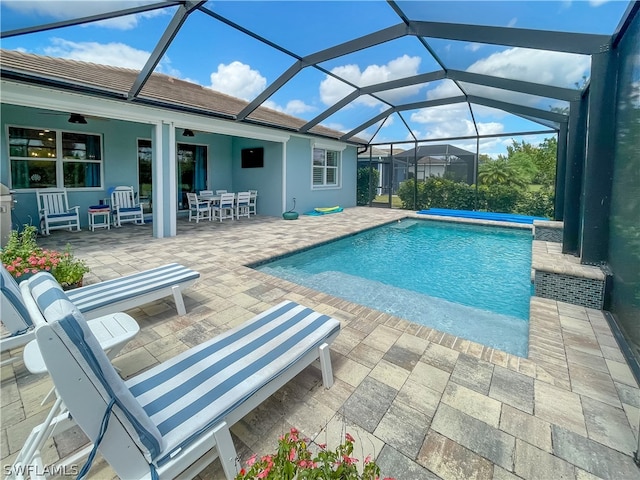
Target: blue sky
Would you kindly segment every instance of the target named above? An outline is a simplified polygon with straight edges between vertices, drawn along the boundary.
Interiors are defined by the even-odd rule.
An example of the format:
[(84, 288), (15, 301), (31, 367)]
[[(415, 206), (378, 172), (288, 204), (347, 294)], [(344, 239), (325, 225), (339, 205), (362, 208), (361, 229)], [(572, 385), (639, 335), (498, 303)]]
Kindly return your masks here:
[[(187, 19), (156, 70), (250, 101), (295, 62), (293, 57), (263, 44), (200, 12), (196, 12)], [(304, 56), (399, 23), (400, 19), (385, 1), (286, 2), (230, 1), (207, 3), (209, 9), (278, 44), (295, 55)], [(397, 2), (410, 19), (602, 34), (612, 35), (627, 7), (628, 1), (497, 1)], [(2, 40), (2, 48), (138, 69), (142, 68), (176, 9), (169, 8), (82, 26), (64, 28)], [(589, 59), (583, 56), (428, 38), (440, 60), (449, 68), (574, 88), (589, 76)], [(438, 70), (439, 66), (414, 36), (397, 40), (325, 62), (321, 66), (361, 86)], [(411, 138), (408, 128), (419, 138), (443, 138), (475, 134), (473, 123), (466, 103), (447, 107), (407, 111), (389, 118), (379, 130), (377, 124), (358, 135), (367, 139), (375, 134), (374, 143)], [(308, 121), (351, 91), (351, 87), (315, 69), (306, 68), (264, 104)], [(145, 3), (141, 1), (115, 1), (111, 2), (3, 0), (0, 5), (2, 31), (97, 13), (102, 9), (124, 8)], [(541, 125), (486, 107), (474, 106), (473, 111), (480, 133), (506, 135), (481, 141), (481, 152), (494, 156), (505, 151), (505, 146), (522, 138), (509, 133), (545, 129)], [(323, 122), (327, 126), (346, 132), (389, 107), (378, 99), (362, 97)], [(406, 88), (380, 95), (381, 99), (400, 104), (459, 95), (457, 87), (448, 80)], [(566, 106), (553, 100), (488, 91), (503, 100), (544, 109)], [(475, 151), (474, 141), (449, 142)], [(466, 85), (470, 94), (486, 94), (478, 87)], [(530, 143), (537, 143), (548, 134), (526, 137)]]

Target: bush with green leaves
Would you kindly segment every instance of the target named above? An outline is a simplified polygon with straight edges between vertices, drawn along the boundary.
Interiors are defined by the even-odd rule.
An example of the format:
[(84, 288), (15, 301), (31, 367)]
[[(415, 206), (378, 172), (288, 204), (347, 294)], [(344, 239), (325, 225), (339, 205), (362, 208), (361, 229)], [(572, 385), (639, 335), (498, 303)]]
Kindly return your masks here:
[(377, 169), (372, 169), (368, 167), (362, 167), (357, 169), (357, 205), (361, 206), (364, 205), (368, 205), (376, 196), (376, 189), (379, 179), (379, 173)]
[(25, 225), (22, 231), (12, 230), (7, 243), (0, 253), (0, 257), (3, 265), (11, 275), (19, 281), (41, 271), (49, 271), (60, 284), (65, 288), (75, 285), (82, 281), (84, 274), (91, 271), (84, 261), (74, 256), (71, 251), (71, 247), (68, 243), (64, 252), (42, 248), (37, 245), (37, 230), (35, 226)]

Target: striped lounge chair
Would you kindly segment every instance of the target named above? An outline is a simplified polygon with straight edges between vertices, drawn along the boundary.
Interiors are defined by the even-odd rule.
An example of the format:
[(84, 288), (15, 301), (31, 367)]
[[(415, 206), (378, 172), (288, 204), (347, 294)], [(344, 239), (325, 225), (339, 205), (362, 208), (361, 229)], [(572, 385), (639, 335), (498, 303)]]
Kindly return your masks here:
[(53, 279), (30, 290), (47, 323), (36, 330), (37, 341), (57, 391), (74, 419), (120, 477), (126, 479), (193, 477), (216, 458), (220, 458), (227, 480), (236, 476), (236, 453), (230, 435), (229, 428), (314, 361), (319, 359), (325, 388), (329, 388), (333, 382), (328, 346), (340, 332), (340, 322), (291, 301), (283, 302), (244, 323), (138, 375), (125, 381), (120, 378), (87, 327), (82, 315)]
[[(193, 284), (201, 276), (198, 272), (176, 263), (172, 263), (159, 267), (75, 289), (68, 292), (69, 298), (87, 319), (94, 319), (111, 313), (137, 307), (172, 294), (179, 315), (187, 314), (181, 290)], [(38, 319), (31, 319), (22, 299), (18, 284), (4, 267), (0, 264), (0, 306), (2, 313), (2, 323), (6, 334), (0, 341), (0, 352), (5, 352), (25, 345), (34, 339), (34, 324)], [(9, 357), (1, 361), (0, 366), (15, 361), (17, 357)]]

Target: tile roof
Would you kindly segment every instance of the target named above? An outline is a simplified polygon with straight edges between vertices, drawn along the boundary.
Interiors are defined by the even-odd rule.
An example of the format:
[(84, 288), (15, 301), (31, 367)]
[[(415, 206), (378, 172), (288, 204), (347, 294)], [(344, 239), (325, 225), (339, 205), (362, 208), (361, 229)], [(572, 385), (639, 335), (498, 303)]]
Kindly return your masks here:
[[(45, 81), (54, 82), (62, 87), (87, 89), (95, 94), (102, 94), (126, 100), (129, 91), (137, 78), (139, 71), (132, 69), (32, 54), (11, 50), (0, 49), (0, 66), (3, 78), (9, 73), (25, 76), (33, 83)], [(153, 103), (168, 108), (176, 108), (181, 106), (187, 109), (214, 116), (232, 119), (248, 105), (246, 101), (218, 92), (206, 87), (160, 73), (153, 73), (143, 87), (137, 98), (137, 102)], [(266, 107), (260, 107), (247, 116), (246, 122), (288, 130), (294, 132), (308, 122), (303, 120)], [(317, 125), (309, 130), (308, 134), (338, 139), (342, 136), (342, 132)], [(367, 143), (360, 139), (352, 139), (356, 142)]]

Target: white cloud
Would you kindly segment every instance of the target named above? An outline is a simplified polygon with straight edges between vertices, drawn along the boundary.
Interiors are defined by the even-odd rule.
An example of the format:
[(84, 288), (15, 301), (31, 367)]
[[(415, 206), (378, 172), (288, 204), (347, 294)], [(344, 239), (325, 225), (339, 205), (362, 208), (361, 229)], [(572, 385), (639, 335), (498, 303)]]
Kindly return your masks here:
[(515, 27), (516, 23), (517, 24), (518, 19), (517, 17), (513, 17), (507, 24), (507, 27)]
[(134, 69), (140, 70), (145, 64), (150, 55), (150, 52), (133, 48), (126, 44), (113, 42), (114, 43), (103, 44), (95, 42), (74, 42), (58, 38), (53, 38), (50, 46), (44, 48), (44, 53), (49, 56), (59, 57), (88, 62)]
[(216, 72), (210, 73), (211, 83), (210, 88), (216, 91), (249, 101), (254, 98), (266, 88), (266, 78), (261, 75), (259, 71), (251, 69), (251, 67), (238, 61), (234, 61), (229, 64), (219, 64)]
[(582, 76), (589, 72), (590, 61), (588, 56), (557, 52), (537, 50), (515, 47), (491, 55), (472, 64), (466, 71), (496, 76), (564, 87), (575, 87), (575, 82), (581, 82)]
[[(353, 84), (361, 87), (416, 75), (421, 61), (421, 57), (411, 57), (406, 54), (383, 65), (369, 65), (362, 71), (358, 65), (352, 64), (336, 67), (331, 70), (336, 75), (345, 79)], [(326, 105), (332, 105), (346, 96), (353, 91), (352, 87), (328, 75), (320, 84), (320, 95), (322, 102)], [(421, 86), (415, 85), (386, 92), (385, 98), (391, 101), (397, 100), (416, 93), (420, 90)], [(358, 97), (357, 103), (364, 104), (368, 106), (377, 106), (380, 102), (369, 96)]]
[(306, 104), (304, 101), (295, 99), (288, 102), (285, 107), (283, 107), (274, 102), (270, 100), (265, 101), (263, 104), (265, 107), (288, 114), (293, 116), (297, 116), (308, 112), (312, 112), (317, 110), (317, 108), (311, 105)]
[(604, 4), (609, 2), (611, 0), (589, 0), (589, 4), (594, 7), (597, 7)]
[[(148, 0), (136, 1), (107, 1), (65, 0), (34, 0), (4, 0), (3, 4), (8, 8), (31, 16), (42, 17), (49, 17), (54, 20), (65, 20), (71, 18), (79, 18), (113, 11), (126, 9), (154, 2)], [(139, 19), (171, 14), (169, 9), (158, 9), (152, 11), (95, 22), (86, 25), (95, 25), (122, 30), (134, 29), (138, 25)]]
[(464, 49), (468, 51), (475, 52), (481, 48), (482, 48), (483, 44), (477, 43), (470, 43), (466, 45), (465, 45)]

